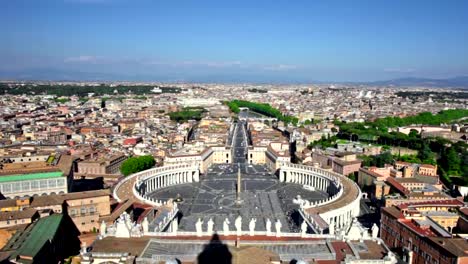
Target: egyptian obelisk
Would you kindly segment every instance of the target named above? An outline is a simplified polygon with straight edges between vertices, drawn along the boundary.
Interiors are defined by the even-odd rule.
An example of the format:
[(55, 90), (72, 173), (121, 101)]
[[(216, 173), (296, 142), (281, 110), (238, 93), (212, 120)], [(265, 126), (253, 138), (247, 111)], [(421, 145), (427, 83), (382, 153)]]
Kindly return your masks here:
[(237, 187), (236, 200), (236, 204), (239, 205), (242, 203), (241, 196), (240, 198), (241, 188), (241, 183), (242, 185), (241, 178), (241, 174), (240, 165), (238, 162), (238, 166), (237, 183)]

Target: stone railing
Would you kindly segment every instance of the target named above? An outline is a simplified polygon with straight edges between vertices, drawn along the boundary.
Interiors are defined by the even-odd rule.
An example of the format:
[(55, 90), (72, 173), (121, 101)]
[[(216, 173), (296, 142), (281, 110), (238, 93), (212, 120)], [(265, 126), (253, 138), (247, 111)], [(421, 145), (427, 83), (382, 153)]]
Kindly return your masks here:
[(165, 166), (140, 172), (136, 175), (137, 179), (132, 189), (134, 195), (140, 200), (148, 204), (155, 206), (160, 206), (166, 204), (166, 201), (158, 200), (147, 195), (159, 189), (175, 185), (199, 181), (199, 171), (197, 166), (182, 164), (183, 165)]
[[(191, 172), (192, 174), (190, 180), (197, 181), (199, 176), (198, 167), (195, 166), (182, 164), (183, 165), (166, 166), (154, 168), (132, 174), (119, 181), (113, 189), (113, 196), (118, 202), (122, 202), (122, 197), (118, 197), (118, 191), (122, 186), (124, 184), (132, 180), (135, 180), (135, 184), (132, 188), (133, 195), (138, 199), (154, 206), (159, 205), (163, 203), (162, 201), (158, 202), (145, 195), (147, 190), (141, 190), (142, 184), (152, 179), (178, 173), (186, 173)], [(185, 182), (177, 182), (177, 184), (183, 183)], [(187, 177), (189, 176), (187, 173)], [(166, 185), (165, 187), (170, 185)], [(154, 191), (155, 189), (151, 190)]]
[(328, 193), (331, 197), (314, 202), (301, 204), (304, 209), (320, 206), (332, 203), (339, 199), (343, 194), (343, 188), (341, 181), (342, 176), (338, 174), (318, 168), (307, 166), (290, 163), (283, 163), (280, 169), (280, 180), (288, 182), (300, 184), (313, 190), (319, 189)]
[[(330, 224), (340, 228), (351, 224), (353, 218), (359, 216), (361, 192), (357, 184), (345, 176), (318, 168), (314, 167), (288, 163), (283, 163), (280, 169), (280, 180), (300, 184), (310, 188), (325, 191), (331, 196), (323, 201), (305, 204), (301, 208), (301, 214), (311, 228), (319, 232), (323, 232), (328, 228)], [(318, 216), (314, 218), (311, 214)]]

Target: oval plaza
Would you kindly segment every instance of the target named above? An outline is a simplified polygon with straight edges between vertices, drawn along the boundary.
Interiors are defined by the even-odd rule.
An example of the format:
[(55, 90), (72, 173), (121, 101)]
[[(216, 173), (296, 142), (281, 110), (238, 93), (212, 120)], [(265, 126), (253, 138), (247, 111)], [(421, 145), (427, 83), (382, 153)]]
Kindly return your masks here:
[[(346, 177), (333, 172), (314, 167), (294, 164), (285, 159), (269, 161), (275, 165), (259, 164), (247, 162), (248, 153), (245, 124), (241, 121), (231, 130), (232, 140), (230, 163), (214, 163), (202, 174), (200, 170), (201, 165), (196, 163), (182, 163), (178, 165), (169, 165), (144, 171), (133, 175), (125, 180), (132, 181), (132, 193), (140, 201), (161, 208), (160, 212), (166, 212), (148, 222), (149, 231), (190, 232), (199, 236), (214, 233), (248, 235), (265, 234), (279, 236), (287, 233), (308, 234), (334, 234), (336, 230), (350, 226), (359, 213), (361, 193), (357, 185)], [(264, 155), (268, 157), (282, 156), (267, 148), (274, 155)]]
[[(276, 255), (264, 263), (287, 263), (294, 260), (343, 260), (344, 256), (340, 251), (340, 247), (347, 247), (355, 259), (368, 258), (383, 264), (395, 263), (395, 259), (377, 236), (379, 230), (376, 226), (369, 230), (355, 221), (360, 213), (361, 192), (357, 185), (345, 176), (313, 166), (298, 165), (291, 162), (289, 156), (281, 152), (281, 143), (276, 148), (269, 146), (256, 149), (250, 144), (256, 139), (248, 139), (246, 122), (242, 120), (230, 128), (229, 147), (217, 147), (205, 150), (199, 156), (191, 155), (184, 161), (184, 156), (172, 157), (173, 162), (128, 176), (114, 188), (114, 197), (121, 202), (132, 200), (153, 207), (155, 213), (144, 217), (140, 223), (132, 222), (131, 217), (124, 213), (114, 224), (107, 226), (104, 222), (100, 229), (102, 240), (94, 246), (96, 253), (85, 256), (104, 259), (109, 255), (99, 256), (99, 252), (115, 252), (120, 239), (136, 239), (145, 243), (137, 253), (136, 263), (154, 263), (171, 259), (192, 263), (201, 257), (205, 251), (219, 250), (222, 245), (227, 245), (236, 258), (242, 258), (240, 249), (253, 248)], [(247, 254), (246, 258), (252, 258), (252, 254)], [(260, 260), (251, 259), (253, 264)]]

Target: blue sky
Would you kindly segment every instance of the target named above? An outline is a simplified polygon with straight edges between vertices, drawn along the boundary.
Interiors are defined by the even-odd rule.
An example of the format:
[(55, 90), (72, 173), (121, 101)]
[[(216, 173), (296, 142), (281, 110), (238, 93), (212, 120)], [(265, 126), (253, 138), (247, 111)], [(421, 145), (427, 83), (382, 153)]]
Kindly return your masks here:
[(26, 77), (46, 76), (50, 78), (87, 78), (91, 75), (97, 78), (128, 79), (150, 79), (166, 81), (282, 81), (286, 82), (331, 81), (369, 81), (411, 76), (441, 78), (468, 74), (468, 1), (458, 0), (442, 1), (419, 0), (365, 1), (313, 1), (309, 0), (281, 1), (218, 1), (92, 0), (0, 0), (0, 76)]

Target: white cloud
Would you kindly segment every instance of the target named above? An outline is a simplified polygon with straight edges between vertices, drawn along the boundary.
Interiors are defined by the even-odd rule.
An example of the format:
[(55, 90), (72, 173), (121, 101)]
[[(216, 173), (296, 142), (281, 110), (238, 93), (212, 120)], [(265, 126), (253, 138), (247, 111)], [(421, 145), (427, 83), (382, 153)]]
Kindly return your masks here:
[(275, 71), (285, 71), (297, 69), (299, 67), (296, 65), (289, 65), (283, 64), (279, 64), (277, 65), (268, 65), (263, 67), (264, 70)]
[(178, 68), (179, 67), (197, 67), (223, 69), (226, 68), (249, 69), (255, 70), (278, 71), (296, 70), (300, 66), (285, 64), (260, 64), (246, 63), (239, 61), (195, 61), (191, 60), (179, 61), (173, 61), (157, 60), (149, 58), (127, 58), (129, 57), (114, 58), (99, 56), (82, 55), (65, 58), (64, 63), (97, 64), (121, 64), (119, 65), (128, 64), (154, 66), (161, 66)]
[(93, 4), (110, 3), (114, 1), (110, 0), (64, 0), (64, 2), (74, 3), (87, 4)]
[(96, 63), (102, 60), (102, 57), (93, 56), (85, 55), (80, 55), (82, 56), (72, 57), (65, 58), (64, 62), (72, 63), (75, 62), (83, 62), (92, 63)]
[(416, 71), (415, 69), (411, 68), (388, 68), (384, 69), (384, 72), (395, 73), (412, 73)]

